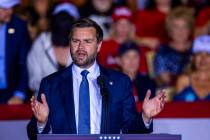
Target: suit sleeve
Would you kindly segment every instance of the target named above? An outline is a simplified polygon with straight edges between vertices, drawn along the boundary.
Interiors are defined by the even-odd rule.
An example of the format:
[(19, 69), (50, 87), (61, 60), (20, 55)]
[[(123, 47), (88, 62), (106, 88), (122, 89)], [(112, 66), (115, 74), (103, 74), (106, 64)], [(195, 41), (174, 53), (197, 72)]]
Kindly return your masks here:
[[(27, 133), (30, 140), (36, 140), (37, 138), (38, 131), (37, 126), (37, 121), (34, 115), (33, 115), (30, 121), (27, 126)], [(43, 79), (41, 82), (41, 83), (39, 91), (38, 98), (37, 96), (38, 101), (41, 101), (41, 93), (44, 93), (46, 96), (47, 101), (49, 104), (49, 97), (48, 95), (49, 91), (49, 87), (47, 81), (47, 79)], [(48, 116), (48, 120), (46, 125), (44, 129), (41, 134), (48, 134), (50, 130), (50, 117), (49, 117)], [(50, 113), (49, 115), (50, 116)]]
[(125, 133), (151, 133), (152, 131), (152, 125), (154, 124), (150, 124), (150, 126), (148, 129), (145, 125), (142, 116), (142, 114), (137, 112), (137, 110), (135, 104), (134, 98), (132, 94), (132, 89), (131, 82), (127, 76), (124, 81), (125, 88), (123, 96), (123, 121), (122, 132)]

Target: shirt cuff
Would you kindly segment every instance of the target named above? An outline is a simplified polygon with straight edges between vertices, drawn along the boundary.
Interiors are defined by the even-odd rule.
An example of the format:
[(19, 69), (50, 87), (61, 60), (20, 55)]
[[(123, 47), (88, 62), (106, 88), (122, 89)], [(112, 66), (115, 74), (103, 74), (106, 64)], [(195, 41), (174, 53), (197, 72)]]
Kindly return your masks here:
[(148, 130), (149, 129), (152, 122), (152, 118), (149, 122), (145, 122), (144, 117), (143, 119), (143, 115), (142, 113), (142, 118), (145, 126)]
[(26, 97), (24, 92), (18, 91), (14, 91), (14, 96), (18, 97), (23, 100), (25, 100)]
[[(41, 124), (37, 122), (37, 129), (39, 134), (42, 133), (47, 123)], [(46, 122), (47, 122), (47, 121), (46, 120)]]

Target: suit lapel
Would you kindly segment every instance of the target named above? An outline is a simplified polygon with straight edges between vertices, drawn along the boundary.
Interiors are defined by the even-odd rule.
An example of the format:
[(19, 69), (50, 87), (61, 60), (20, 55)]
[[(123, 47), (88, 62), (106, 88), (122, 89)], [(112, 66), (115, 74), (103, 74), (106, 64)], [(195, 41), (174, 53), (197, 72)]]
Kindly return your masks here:
[(15, 48), (14, 49), (15, 45), (15, 38), (14, 33), (15, 35), (15, 29), (12, 24), (12, 21), (8, 23), (6, 29), (6, 34), (5, 32), (6, 36), (6, 49), (5, 47), (6, 51), (6, 61), (7, 69), (10, 69), (8, 64), (12, 63), (11, 60), (14, 60), (12, 58), (14, 54)]
[[(101, 134), (105, 134), (106, 133), (105, 130), (105, 114), (106, 116), (105, 111), (105, 102), (103, 98), (102, 100), (102, 106), (101, 121), (101, 125), (100, 132)], [(105, 86), (109, 89), (108, 84), (107, 84), (109, 80), (109, 75), (107, 71), (104, 67), (100, 66), (100, 76), (101, 74), (104, 78), (105, 82)], [(107, 126), (107, 132), (109, 132), (109, 124), (108, 126), (109, 122), (109, 112), (108, 110), (107, 124), (106, 128)]]
[(64, 79), (62, 83), (63, 83), (61, 88), (62, 94), (62, 99), (63, 103), (62, 101), (64, 107), (67, 118), (67, 120), (69, 124), (71, 131), (71, 133), (75, 134), (77, 133), (76, 129), (75, 114), (74, 100), (73, 89), (73, 84), (72, 69), (72, 65), (68, 67), (69, 70), (63, 75)]

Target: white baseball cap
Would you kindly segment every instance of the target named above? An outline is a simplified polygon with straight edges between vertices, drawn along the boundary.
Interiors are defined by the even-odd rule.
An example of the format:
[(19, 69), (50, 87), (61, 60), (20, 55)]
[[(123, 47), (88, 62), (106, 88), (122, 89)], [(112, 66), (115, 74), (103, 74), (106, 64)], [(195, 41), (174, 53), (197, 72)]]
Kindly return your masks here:
[(193, 43), (193, 48), (192, 49), (193, 53), (204, 52), (208, 52), (210, 55), (210, 36), (208, 35), (203, 35), (201, 36), (200, 36), (196, 38), (195, 39)]
[(79, 19), (80, 17), (78, 10), (76, 6), (70, 3), (65, 2), (67, 3), (62, 3), (56, 6), (53, 12), (53, 15), (57, 14), (63, 11), (67, 12), (68, 14), (72, 16), (76, 19)]
[(11, 8), (16, 5), (20, 3), (20, 0), (0, 0), (0, 8), (7, 8), (5, 9)]

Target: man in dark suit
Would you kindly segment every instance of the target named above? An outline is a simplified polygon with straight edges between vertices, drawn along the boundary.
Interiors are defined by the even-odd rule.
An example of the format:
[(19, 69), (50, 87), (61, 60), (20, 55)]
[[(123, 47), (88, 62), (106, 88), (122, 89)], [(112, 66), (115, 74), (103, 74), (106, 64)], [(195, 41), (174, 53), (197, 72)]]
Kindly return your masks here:
[(132, 92), (131, 82), (127, 76), (121, 73), (101, 67), (96, 61), (96, 57), (101, 47), (103, 35), (102, 28), (93, 21), (87, 18), (77, 21), (72, 27), (70, 35), (70, 50), (73, 61), (72, 65), (61, 71), (48, 76), (42, 80), (37, 101), (33, 96), (30, 103), (34, 114), (27, 127), (29, 139), (36, 139), (36, 134), (40, 133), (44, 134), (51, 133), (59, 134), (63, 133), (68, 134), (95, 134), (106, 133), (110, 134), (125, 133), (147, 133), (152, 132), (152, 118), (160, 112), (163, 108), (165, 100), (165, 93), (161, 92), (154, 98), (150, 99), (151, 92), (149, 90), (143, 104), (143, 112), (139, 114), (137, 112)]
[(0, 103), (17, 104), (22, 104), (26, 97), (27, 85), (28, 81), (27, 80), (27, 76), (26, 59), (27, 53), (30, 47), (30, 40), (29, 35), (27, 29), (26, 23), (19, 18), (14, 15), (13, 12), (13, 6), (14, 6), (20, 2), (19, 0), (1, 0), (0, 3)]

